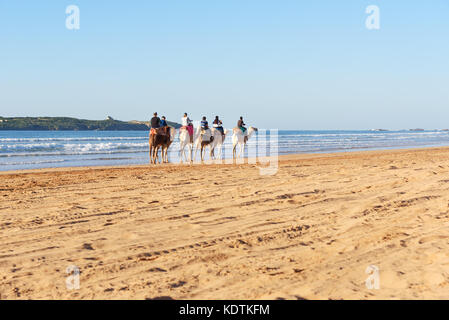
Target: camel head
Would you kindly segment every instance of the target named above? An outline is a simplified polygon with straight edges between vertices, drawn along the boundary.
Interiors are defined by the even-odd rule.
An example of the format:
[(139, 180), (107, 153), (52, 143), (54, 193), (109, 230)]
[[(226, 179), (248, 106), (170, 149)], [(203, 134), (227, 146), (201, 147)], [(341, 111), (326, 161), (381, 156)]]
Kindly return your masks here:
[(170, 133), (170, 141), (174, 141), (176, 133), (176, 129), (173, 127), (169, 127)]
[(258, 132), (258, 129), (254, 127), (250, 126), (248, 130), (248, 136), (251, 136), (254, 132)]

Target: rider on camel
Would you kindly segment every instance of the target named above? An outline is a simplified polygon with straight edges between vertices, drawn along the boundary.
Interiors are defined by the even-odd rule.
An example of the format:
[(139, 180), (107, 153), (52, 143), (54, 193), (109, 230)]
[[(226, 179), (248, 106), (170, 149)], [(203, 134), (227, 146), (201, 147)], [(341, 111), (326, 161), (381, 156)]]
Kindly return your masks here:
[[(167, 128), (166, 124), (164, 127), (162, 124), (163, 123), (159, 117), (158, 116), (156, 111), (153, 115), (153, 117), (150, 121), (150, 127), (151, 127), (150, 131), (150, 135), (167, 135)], [(163, 117), (163, 118), (165, 122), (165, 117)]]
[(164, 117), (163, 115), (160, 122), (160, 126), (163, 127), (167, 127), (168, 125), (166, 119), (165, 115)]
[[(205, 116), (202, 117), (201, 125), (202, 133), (201, 131), (201, 136), (204, 142), (205, 141), (212, 141), (213, 138), (211, 134), (211, 130), (209, 129), (208, 122)], [(204, 140), (205, 139), (207, 140)]]
[(224, 130), (222, 126), (222, 121), (218, 118), (220, 117), (216, 116), (214, 121), (213, 122), (213, 127), (219, 131), (221, 132), (222, 136), (224, 136)]
[(182, 127), (180, 128), (187, 130), (190, 137), (191, 144), (193, 141), (193, 132), (194, 130), (192, 122), (189, 118), (187, 113), (184, 113), (184, 115), (182, 119), (181, 118), (181, 123)]
[(158, 116), (157, 112), (154, 112), (153, 117), (150, 121), (150, 124), (151, 128), (157, 129), (158, 128), (161, 126), (161, 121), (159, 117)]
[(245, 127), (246, 124), (244, 123), (242, 115), (238, 121), (237, 126), (237, 127), (243, 131), (241, 132), (245, 135), (246, 134), (246, 130), (247, 130)]
[(201, 128), (205, 131), (210, 128), (208, 126), (208, 121), (207, 121), (205, 116), (203, 116), (201, 123)]

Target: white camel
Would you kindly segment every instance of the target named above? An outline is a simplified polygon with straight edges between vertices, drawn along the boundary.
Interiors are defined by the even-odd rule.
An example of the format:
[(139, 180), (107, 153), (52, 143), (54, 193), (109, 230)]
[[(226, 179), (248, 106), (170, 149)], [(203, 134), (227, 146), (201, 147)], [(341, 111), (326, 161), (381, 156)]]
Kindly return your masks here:
[[(190, 136), (186, 128), (181, 128), (179, 133), (180, 147), (179, 155), (181, 164), (183, 161), (183, 155), (185, 160), (186, 161), (193, 162), (193, 150), (194, 144), (196, 140), (196, 136), (197, 132), (194, 130), (193, 134), (195, 135), (191, 141)], [(189, 160), (187, 160), (187, 157), (185, 152), (185, 148), (187, 145), (189, 152)]]
[[(227, 129), (223, 129), (224, 131), (224, 135), (222, 135), (220, 131), (214, 128), (212, 128), (212, 134), (214, 138), (210, 146), (211, 150), (211, 159), (222, 159), (222, 148), (228, 131)], [(215, 149), (219, 150), (218, 151), (218, 156), (215, 156)]]
[[(233, 158), (239, 157), (239, 158), (243, 155), (244, 151), (244, 148), (247, 142), (254, 133), (258, 131), (258, 129), (253, 127), (249, 127), (245, 136), (240, 128), (234, 128), (233, 131), (233, 135), (232, 139), (233, 145)], [(239, 152), (237, 157), (237, 151), (236, 149), (238, 144), (239, 148)]]
[(203, 138), (201, 134), (202, 130), (201, 127), (197, 127), (195, 131), (194, 139), (195, 155), (195, 159), (199, 148), (200, 150), (200, 157), (202, 162), (206, 151), (206, 147), (209, 147), (209, 151), (211, 159), (212, 159), (213, 149), (213, 142), (215, 138), (213, 131), (209, 128), (211, 135), (212, 139), (211, 140), (213, 141), (204, 141), (202, 140)]

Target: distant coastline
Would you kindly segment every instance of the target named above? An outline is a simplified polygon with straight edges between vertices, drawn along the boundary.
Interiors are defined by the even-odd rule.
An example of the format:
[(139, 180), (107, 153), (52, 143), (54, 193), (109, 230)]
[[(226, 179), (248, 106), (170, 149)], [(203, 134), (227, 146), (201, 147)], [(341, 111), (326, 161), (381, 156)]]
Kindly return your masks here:
[[(110, 117), (105, 120), (89, 120), (66, 117), (0, 117), (0, 130), (42, 131), (145, 131), (149, 130), (149, 121), (124, 121), (116, 120)], [(168, 121), (169, 126), (179, 128), (180, 124)]]

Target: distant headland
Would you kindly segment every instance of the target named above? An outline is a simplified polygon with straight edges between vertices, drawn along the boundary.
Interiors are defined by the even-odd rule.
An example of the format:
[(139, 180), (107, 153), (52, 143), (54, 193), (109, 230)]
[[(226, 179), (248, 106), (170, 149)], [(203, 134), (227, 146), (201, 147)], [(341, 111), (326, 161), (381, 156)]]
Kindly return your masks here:
[[(66, 117), (0, 117), (0, 130), (31, 130), (54, 131), (84, 131), (88, 130), (105, 131), (144, 131), (149, 130), (149, 121), (124, 121), (116, 120), (109, 116), (104, 120), (88, 120)], [(173, 122), (167, 121), (169, 126), (179, 128), (180, 124)]]

